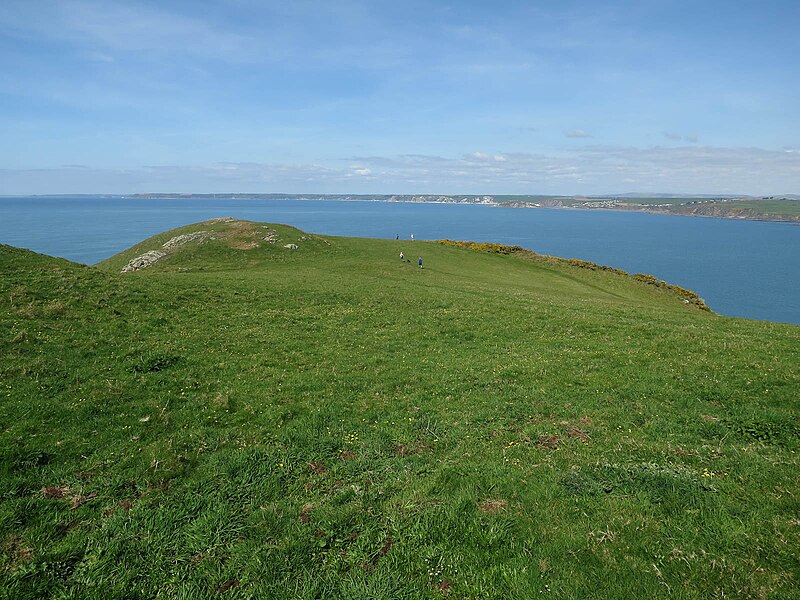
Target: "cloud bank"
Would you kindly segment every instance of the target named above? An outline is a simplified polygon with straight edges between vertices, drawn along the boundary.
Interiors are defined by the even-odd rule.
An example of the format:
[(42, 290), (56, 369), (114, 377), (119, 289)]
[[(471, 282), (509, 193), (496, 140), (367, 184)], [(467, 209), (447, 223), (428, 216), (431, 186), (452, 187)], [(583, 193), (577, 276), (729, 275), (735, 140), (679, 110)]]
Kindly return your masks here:
[(195, 166), (165, 165), (144, 166), (134, 169), (97, 169), (82, 165), (47, 169), (0, 169), (0, 188), (7, 194), (177, 192), (398, 193), (583, 194), (602, 194), (635, 191), (658, 193), (780, 194), (800, 192), (800, 152), (751, 148), (722, 148), (699, 146), (636, 148), (597, 146), (552, 153), (500, 153), (474, 152), (455, 157), (419, 154), (391, 156), (353, 156), (328, 164), (285, 164), (246, 162), (224, 162)]

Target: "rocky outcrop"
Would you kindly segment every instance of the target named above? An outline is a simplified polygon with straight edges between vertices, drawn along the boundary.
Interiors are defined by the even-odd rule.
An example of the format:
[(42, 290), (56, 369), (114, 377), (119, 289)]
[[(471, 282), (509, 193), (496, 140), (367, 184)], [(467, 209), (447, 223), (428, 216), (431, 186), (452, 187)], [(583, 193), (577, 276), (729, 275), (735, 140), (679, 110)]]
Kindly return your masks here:
[(284, 248), (295, 250), (299, 248), (298, 245), (292, 243), (284, 245)]
[(204, 231), (195, 232), (181, 235), (172, 238), (161, 246), (166, 249), (168, 249), (177, 247), (194, 240), (201, 240), (210, 236), (212, 232)]
[(129, 261), (127, 265), (122, 268), (122, 272), (131, 272), (140, 270), (150, 266), (167, 255), (166, 253), (159, 250), (151, 250)]
[[(126, 266), (122, 268), (122, 272), (131, 272), (140, 270), (149, 267), (169, 254), (161, 250), (151, 250), (131, 260)], [(167, 251), (173, 250), (189, 242), (207, 239), (215, 239), (212, 232), (203, 230), (175, 236), (163, 244), (162, 248)], [(223, 218), (219, 219), (213, 219), (214, 222), (224, 222), (235, 221), (231, 218)]]

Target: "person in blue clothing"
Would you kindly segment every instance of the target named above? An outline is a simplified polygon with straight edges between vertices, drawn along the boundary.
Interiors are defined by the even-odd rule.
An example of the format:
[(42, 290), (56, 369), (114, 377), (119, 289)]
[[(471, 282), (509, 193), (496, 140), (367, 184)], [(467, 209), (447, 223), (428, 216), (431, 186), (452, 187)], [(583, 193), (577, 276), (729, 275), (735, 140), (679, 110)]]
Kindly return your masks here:
[(420, 269), (423, 269), (423, 261), (422, 257), (419, 257), (418, 264)]

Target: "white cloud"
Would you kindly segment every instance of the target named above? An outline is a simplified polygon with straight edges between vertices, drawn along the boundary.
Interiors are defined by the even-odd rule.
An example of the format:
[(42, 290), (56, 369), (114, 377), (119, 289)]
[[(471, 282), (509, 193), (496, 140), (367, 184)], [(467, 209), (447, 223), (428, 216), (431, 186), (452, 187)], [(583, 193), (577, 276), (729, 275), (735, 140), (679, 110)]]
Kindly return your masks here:
[(699, 146), (641, 148), (594, 146), (577, 150), (549, 154), (517, 153), (498, 154), (503, 160), (481, 152), (469, 153), (459, 158), (419, 155), (406, 155), (394, 157), (357, 157), (359, 162), (380, 170), (382, 180), (403, 183), (413, 181), (427, 184), (438, 191), (489, 193), (604, 193), (623, 192), (628, 184), (637, 183), (646, 192), (762, 194), (778, 190), (784, 193), (800, 189), (800, 153), (749, 148), (723, 148)]
[(693, 144), (698, 142), (698, 137), (695, 135), (683, 135), (678, 133), (670, 132), (664, 132), (663, 136), (667, 139), (674, 141), (685, 141)]
[(592, 136), (591, 134), (583, 130), (579, 129), (575, 129), (568, 131), (564, 132), (564, 135), (569, 138), (591, 138)]

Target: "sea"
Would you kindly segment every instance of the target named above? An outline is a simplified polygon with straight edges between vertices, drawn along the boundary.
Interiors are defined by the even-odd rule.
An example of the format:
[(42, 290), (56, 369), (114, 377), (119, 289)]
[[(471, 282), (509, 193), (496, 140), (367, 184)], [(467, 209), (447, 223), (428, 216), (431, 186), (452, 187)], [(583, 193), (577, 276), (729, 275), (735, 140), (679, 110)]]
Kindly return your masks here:
[(636, 273), (647, 273), (698, 293), (715, 312), (728, 316), (800, 324), (800, 224), (678, 216), (621, 211), (532, 208), (506, 208), (483, 205), (260, 198), (232, 199), (208, 198), (143, 198), (96, 196), (0, 197), (0, 242), (90, 265), (111, 256), (157, 233), (218, 216), (291, 225), (310, 233), (345, 236), (414, 240), (455, 239), (518, 245), (543, 254), (590, 261)]

